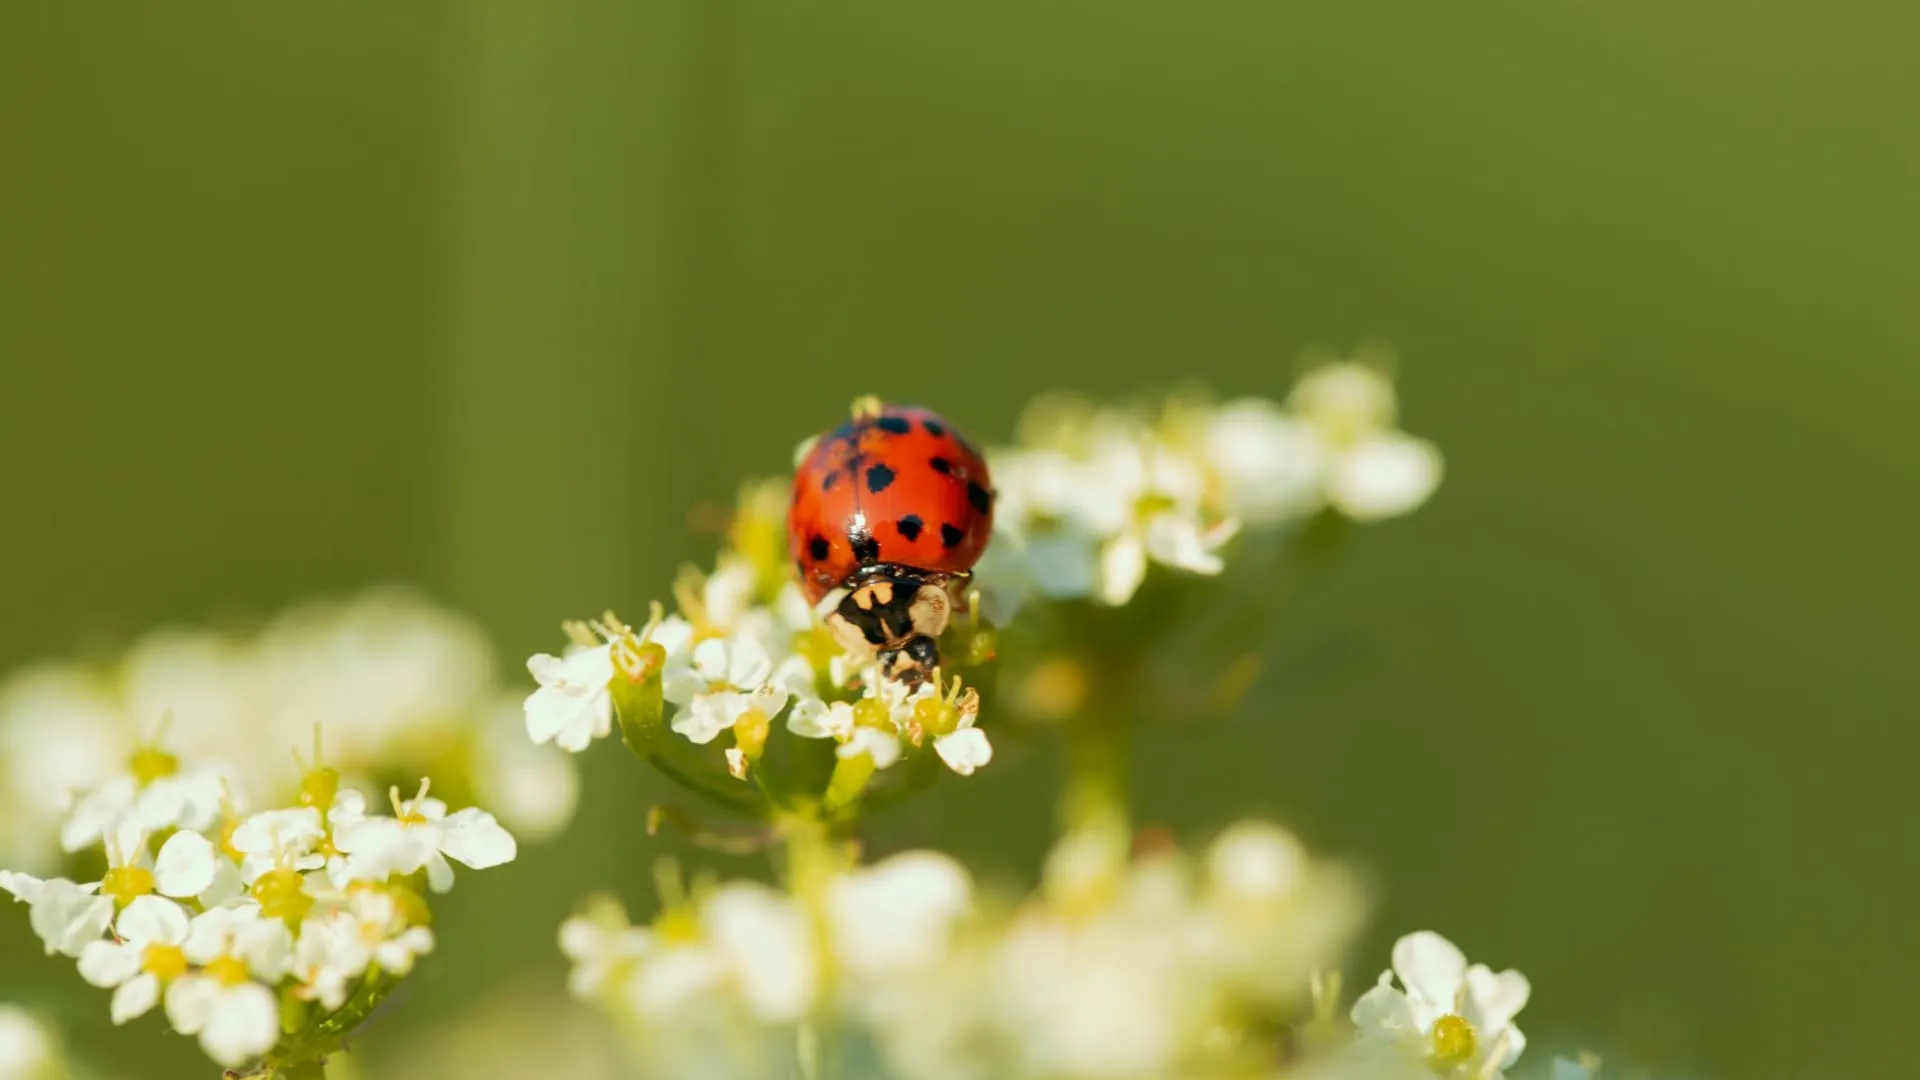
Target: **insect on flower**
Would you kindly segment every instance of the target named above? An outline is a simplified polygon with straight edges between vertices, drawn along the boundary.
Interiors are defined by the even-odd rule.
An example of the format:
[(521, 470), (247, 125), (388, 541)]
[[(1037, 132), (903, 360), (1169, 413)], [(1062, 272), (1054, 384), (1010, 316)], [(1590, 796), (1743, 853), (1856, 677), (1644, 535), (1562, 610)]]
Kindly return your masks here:
[(991, 538), (994, 494), (982, 454), (946, 421), (931, 411), (862, 399), (850, 420), (817, 439), (796, 469), (788, 527), (790, 548), (809, 601), (826, 611), (825, 620), (846, 649), (856, 655), (875, 654), (883, 675), (912, 687), (924, 682), (939, 661), (936, 640), (948, 623), (955, 600), (952, 587), (965, 580)]

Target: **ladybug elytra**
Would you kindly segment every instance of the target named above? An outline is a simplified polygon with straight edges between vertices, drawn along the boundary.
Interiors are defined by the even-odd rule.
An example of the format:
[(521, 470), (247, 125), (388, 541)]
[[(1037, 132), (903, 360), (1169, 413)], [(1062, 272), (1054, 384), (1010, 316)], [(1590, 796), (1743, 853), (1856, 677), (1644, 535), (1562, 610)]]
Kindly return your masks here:
[(954, 602), (951, 586), (966, 579), (991, 537), (994, 496), (984, 458), (948, 422), (929, 410), (868, 402), (856, 406), (854, 418), (820, 437), (797, 467), (788, 524), (790, 549), (808, 599), (818, 607), (837, 591), (842, 593), (825, 620), (839, 641), (855, 655), (873, 652), (884, 676), (917, 687), (939, 662), (936, 639), (947, 626)]

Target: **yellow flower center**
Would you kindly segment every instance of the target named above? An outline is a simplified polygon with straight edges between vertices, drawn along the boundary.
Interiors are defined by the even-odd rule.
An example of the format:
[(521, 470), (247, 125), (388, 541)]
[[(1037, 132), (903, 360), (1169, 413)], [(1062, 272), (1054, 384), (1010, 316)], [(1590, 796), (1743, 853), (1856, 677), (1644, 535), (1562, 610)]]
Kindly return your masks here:
[(852, 705), (853, 720), (856, 726), (891, 731), (894, 727), (889, 710), (883, 702), (875, 698), (863, 698)]
[(136, 866), (112, 867), (103, 876), (101, 892), (115, 900), (117, 906), (124, 907), (137, 897), (154, 893), (155, 884), (153, 874), (146, 869)]
[(749, 760), (757, 760), (763, 752), (770, 733), (771, 723), (764, 711), (755, 708), (744, 711), (732, 726), (737, 746)]
[(251, 976), (245, 962), (235, 957), (224, 955), (205, 965), (204, 972), (226, 986), (237, 986), (250, 980)]
[(917, 701), (914, 706), (914, 718), (919, 727), (928, 734), (938, 738), (958, 730), (961, 718), (959, 709), (951, 702), (940, 696), (928, 696)]
[(142, 746), (133, 753), (130, 762), (130, 769), (140, 786), (144, 787), (159, 779), (176, 774), (180, 770), (178, 757), (153, 746)]
[(1474, 1059), (1477, 1049), (1477, 1035), (1471, 1024), (1461, 1016), (1447, 1013), (1436, 1020), (1429, 1034), (1431, 1056), (1436, 1064), (1447, 1067), (1453, 1067), (1469, 1063)]
[(183, 951), (177, 946), (156, 943), (146, 946), (141, 955), (141, 966), (142, 970), (157, 977), (161, 982), (169, 981), (185, 973), (189, 967), (189, 963)]
[(296, 926), (314, 905), (314, 899), (305, 892), (304, 879), (300, 873), (290, 868), (278, 868), (262, 874), (249, 889), (249, 895), (260, 904), (262, 914), (267, 917), (281, 919), (291, 927)]

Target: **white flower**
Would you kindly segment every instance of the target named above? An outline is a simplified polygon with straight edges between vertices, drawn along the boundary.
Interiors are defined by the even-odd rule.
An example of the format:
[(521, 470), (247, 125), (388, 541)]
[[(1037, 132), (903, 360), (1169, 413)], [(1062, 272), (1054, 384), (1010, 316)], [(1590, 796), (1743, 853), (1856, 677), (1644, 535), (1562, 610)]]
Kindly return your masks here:
[(220, 770), (200, 769), (190, 773), (162, 776), (143, 784), (131, 773), (117, 774), (76, 802), (60, 832), (63, 851), (76, 852), (124, 831), (148, 834), (174, 828), (204, 831), (218, 821), (227, 789)]
[(51, 1032), (30, 1013), (10, 1005), (0, 1004), (0, 1080), (50, 1080), (59, 1074), (58, 1067), (59, 1048)]
[(328, 1011), (338, 1010), (345, 1002), (355, 981), (365, 972), (371, 961), (371, 952), (362, 941), (358, 921), (349, 912), (336, 910), (304, 921), (292, 952), (289, 970), (298, 984), (294, 993), (303, 1000), (316, 1001)]
[(620, 976), (631, 970), (633, 964), (653, 947), (653, 934), (647, 929), (633, 927), (617, 902), (601, 897), (584, 912), (566, 920), (559, 930), (559, 945), (562, 952), (574, 965), (568, 979), (569, 992), (577, 999), (588, 1000), (598, 997)]
[(431, 952), (436, 944), (431, 929), (409, 925), (400, 906), (391, 894), (376, 890), (357, 890), (349, 895), (347, 911), (353, 919), (362, 942), (371, 952), (371, 961), (387, 973), (404, 975), (410, 972), (417, 957)]
[(808, 738), (829, 738), (837, 740), (836, 755), (841, 758), (853, 758), (864, 754), (871, 757), (876, 769), (885, 769), (898, 761), (901, 755), (898, 732), (856, 724), (854, 706), (845, 702), (819, 702), (805, 708), (799, 703), (790, 711), (787, 726), (792, 733)]
[(1194, 513), (1170, 509), (1155, 512), (1129, 525), (1121, 534), (1106, 542), (1101, 551), (1099, 599), (1112, 606), (1126, 605), (1144, 579), (1149, 561), (1199, 575), (1218, 575), (1225, 565), (1217, 553), (1238, 531), (1238, 523), (1230, 519), (1204, 526)]
[(770, 720), (785, 706), (793, 690), (812, 684), (813, 674), (803, 657), (789, 657), (777, 670), (765, 647), (751, 636), (702, 640), (684, 659), (671, 658), (663, 677), (663, 697), (679, 707), (670, 723), (671, 729), (697, 744), (706, 744), (729, 728), (747, 711), (755, 708)]
[(113, 918), (114, 906), (112, 899), (97, 895), (98, 884), (80, 885), (64, 878), (45, 880), (10, 871), (0, 871), (0, 888), (28, 905), (30, 926), (44, 944), (47, 953), (78, 957), (86, 945), (101, 938)]
[(857, 977), (874, 977), (935, 962), (946, 952), (953, 923), (971, 908), (971, 882), (964, 868), (948, 855), (932, 851), (909, 851), (835, 877), (828, 891), (827, 908), (831, 937), (837, 959), (846, 971)]
[(958, 724), (954, 731), (934, 737), (934, 747), (939, 756), (954, 773), (963, 776), (969, 776), (992, 761), (993, 751), (986, 734), (974, 726), (978, 716), (978, 696), (970, 691), (958, 705)]
[(755, 1017), (765, 1023), (787, 1023), (800, 1019), (811, 1007), (817, 988), (818, 967), (807, 917), (791, 898), (752, 883), (738, 882), (720, 888), (701, 908), (701, 926), (710, 944), (727, 967), (741, 1000)]
[(218, 1063), (233, 1069), (252, 1061), (273, 1047), (280, 1036), (279, 1005), (272, 987), (290, 971), (291, 937), (285, 925), (277, 919), (262, 919), (254, 907), (214, 909), (194, 918), (182, 948), (197, 968), (173, 981), (164, 995), (168, 1019), (182, 1034), (197, 1035), (204, 1051)]
[(1225, 404), (1206, 417), (1200, 437), (1201, 451), (1222, 488), (1221, 497), (1226, 511), (1251, 525), (1263, 525), (1305, 515), (1318, 507), (1326, 464), (1326, 451), (1315, 429), (1266, 400), (1249, 398)]
[[(1462, 951), (1436, 932), (1422, 931), (1402, 937), (1393, 947), (1393, 967), (1353, 1005), (1352, 1018), (1362, 1037), (1397, 1045), (1457, 1077), (1489, 1078), (1514, 1065), (1526, 1045), (1524, 1037), (1512, 1020), (1527, 1002), (1531, 986), (1517, 970), (1495, 973), (1482, 964), (1469, 967)], [(1403, 989), (1394, 987), (1396, 974)]]
[(79, 956), (78, 971), (87, 982), (98, 987), (115, 988), (110, 1007), (111, 1020), (117, 1025), (144, 1014), (159, 1002), (162, 986), (187, 972), (189, 965), (183, 946), (190, 930), (187, 912), (173, 901), (154, 896), (137, 897), (121, 912), (114, 926), (118, 941), (96, 940), (87, 944)]
[(241, 821), (235, 828), (231, 838), (232, 847), (242, 854), (241, 875), (249, 885), (270, 870), (308, 871), (323, 867), (326, 859), (313, 851), (326, 834), (320, 812), (311, 806), (259, 812)]
[(525, 700), (526, 733), (535, 744), (551, 742), (570, 753), (584, 751), (594, 739), (607, 736), (611, 731), (614, 710), (609, 686), (615, 673), (609, 645), (573, 650), (565, 659), (546, 654), (537, 654), (528, 660), (528, 670), (541, 686)]
[(518, 853), (514, 839), (488, 812), (470, 807), (449, 815), (443, 801), (426, 796), (427, 784), (424, 780), (418, 797), (402, 804), (397, 788), (391, 793), (396, 806), (396, 817), (369, 817), (341, 822), (334, 829), (334, 845), (346, 856), (342, 878), (383, 883), (392, 874), (410, 874), (426, 868), (430, 887), (437, 893), (451, 889), (454, 877), (448, 858), (474, 869), (487, 869), (513, 860)]
[(1443, 462), (1437, 448), (1425, 441), (1393, 431), (1366, 438), (1335, 458), (1328, 479), (1327, 496), (1334, 508), (1355, 521), (1368, 522), (1401, 515), (1416, 509), (1430, 497), (1440, 482)]

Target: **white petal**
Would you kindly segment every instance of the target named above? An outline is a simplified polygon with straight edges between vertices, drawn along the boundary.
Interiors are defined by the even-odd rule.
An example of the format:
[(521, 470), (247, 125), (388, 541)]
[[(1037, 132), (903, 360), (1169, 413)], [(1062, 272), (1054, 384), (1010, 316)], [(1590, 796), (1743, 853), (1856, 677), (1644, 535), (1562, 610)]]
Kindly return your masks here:
[(167, 988), (164, 998), (165, 1011), (170, 1024), (182, 1034), (195, 1034), (201, 1030), (215, 1009), (220, 995), (220, 983), (212, 977), (190, 974), (173, 981)]
[(451, 890), (455, 882), (455, 874), (450, 864), (445, 857), (435, 853), (427, 861), (425, 865), (430, 890), (437, 894), (443, 894)]
[(1250, 821), (1236, 824), (1220, 834), (1210, 848), (1207, 858), (1210, 882), (1215, 888), (1232, 897), (1247, 900), (1277, 900), (1291, 895), (1299, 888), (1307, 873), (1307, 853), (1299, 841), (1289, 833), (1273, 825)]
[(133, 978), (141, 970), (142, 946), (97, 940), (88, 943), (79, 954), (77, 968), (83, 980), (96, 987), (118, 986)]
[(1442, 936), (1432, 931), (1419, 931), (1399, 938), (1392, 950), (1393, 968), (1410, 995), (1422, 999), (1425, 1004), (1437, 1006), (1443, 1011), (1451, 1011), (1464, 979), (1467, 965), (1464, 955), (1455, 945)]
[(209, 840), (200, 834), (192, 832), (177, 832), (165, 842), (157, 856), (153, 871), (156, 889), (164, 895), (176, 897), (193, 897), (209, 888), (215, 880), (217, 853)]
[(733, 685), (744, 689), (757, 688), (764, 684), (773, 672), (773, 663), (766, 649), (756, 640), (750, 637), (740, 637), (733, 640), (726, 677)]
[(44, 881), (31, 875), (13, 871), (0, 870), (0, 889), (12, 894), (17, 901), (32, 904), (37, 902), (43, 890)]
[(184, 941), (189, 929), (189, 919), (185, 910), (178, 904), (159, 896), (142, 896), (133, 900), (119, 916), (116, 925), (117, 935), (131, 943), (142, 945), (154, 943), (170, 945), (178, 945)]
[(61, 850), (72, 853), (95, 844), (131, 811), (138, 789), (137, 781), (130, 774), (118, 774), (101, 786), (77, 801), (70, 811), (61, 831)]
[(1146, 552), (1143, 540), (1137, 533), (1129, 532), (1110, 540), (1103, 548), (1101, 554), (1101, 580), (1099, 596), (1104, 603), (1115, 606), (1124, 605), (1132, 598), (1144, 578), (1147, 566)]
[(1496, 974), (1483, 964), (1470, 966), (1465, 975), (1468, 1008), (1464, 1017), (1489, 1038), (1512, 1023), (1513, 1019), (1526, 1005), (1530, 995), (1530, 983), (1519, 971), (1509, 970)]
[(787, 718), (786, 725), (789, 731), (801, 737), (818, 739), (836, 737), (844, 730), (850, 730), (852, 726), (852, 706), (842, 702), (828, 703), (815, 698), (804, 698), (795, 702)]
[(1381, 983), (1372, 988), (1358, 998), (1350, 1011), (1350, 1018), (1361, 1035), (1392, 1041), (1400, 1041), (1418, 1037), (1422, 1034), (1411, 1009), (1406, 995), (1388, 985), (1389, 976), (1383, 975)]
[(1368, 439), (1336, 458), (1328, 480), (1328, 497), (1337, 510), (1357, 521), (1373, 521), (1405, 514), (1425, 502), (1437, 487), (1442, 476), (1442, 458), (1431, 443), (1398, 433), (1385, 433)]
[(477, 808), (466, 808), (449, 816), (443, 821), (440, 849), (447, 856), (473, 869), (488, 869), (511, 861), (517, 856), (517, 845), (512, 835), (498, 823), (492, 815)]
[(717, 951), (729, 961), (749, 1009), (763, 1022), (782, 1023), (798, 1020), (810, 1008), (815, 993), (817, 969), (807, 917), (785, 897), (758, 886), (736, 885), (722, 889), (707, 902), (702, 911), (702, 924)]
[(831, 882), (827, 906), (832, 932), (830, 936), (842, 965), (861, 976), (872, 977), (933, 962), (945, 952), (951, 923), (970, 908), (971, 882), (963, 867), (945, 854), (929, 851), (914, 851), (892, 856), (867, 868), (842, 875)]
[(848, 741), (835, 748), (837, 757), (850, 758), (864, 754), (870, 757), (876, 769), (885, 769), (898, 761), (901, 755), (899, 737), (891, 732), (867, 727), (852, 728)]
[(708, 684), (728, 681), (731, 653), (728, 641), (722, 638), (708, 638), (694, 647), (691, 654), (691, 662), (694, 672)]
[(943, 761), (956, 773), (963, 776), (971, 775), (976, 769), (990, 763), (992, 756), (992, 748), (984, 732), (968, 727), (935, 739), (935, 749)]
[(246, 983), (239, 986), (226, 988), (220, 993), (217, 1006), (199, 1033), (201, 1046), (216, 1062), (229, 1068), (235, 1068), (254, 1061), (274, 1046), (280, 1035), (278, 1003), (272, 991), (257, 983)]
[(110, 898), (93, 895), (93, 886), (80, 886), (65, 879), (53, 879), (41, 883), (35, 901), (30, 905), (29, 924), (49, 952), (77, 958), (88, 943), (99, 940), (105, 933), (114, 913), (114, 904)]
[(1197, 520), (1175, 513), (1169, 512), (1155, 515), (1146, 522), (1144, 542), (1147, 551), (1155, 562), (1194, 573), (1209, 575), (1219, 574), (1225, 564), (1215, 552), (1238, 528), (1230, 522), (1222, 529), (1209, 531), (1201, 529)]
[(703, 745), (710, 742), (730, 726), (744, 706), (735, 707), (734, 703), (742, 699), (742, 695), (724, 692), (699, 695), (677, 712), (670, 724), (670, 728), (696, 744)]
[(143, 973), (119, 986), (112, 997), (110, 1005), (110, 1016), (113, 1023), (118, 1025), (143, 1015), (152, 1009), (159, 999), (160, 985), (155, 975)]

